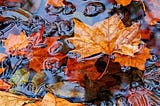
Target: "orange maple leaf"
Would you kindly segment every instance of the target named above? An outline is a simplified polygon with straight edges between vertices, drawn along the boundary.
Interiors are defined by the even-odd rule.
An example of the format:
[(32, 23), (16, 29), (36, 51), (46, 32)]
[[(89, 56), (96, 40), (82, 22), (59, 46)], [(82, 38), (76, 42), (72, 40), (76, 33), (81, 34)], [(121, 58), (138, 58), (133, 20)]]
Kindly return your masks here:
[(119, 15), (115, 15), (113, 16), (100, 22), (99, 22), (92, 26), (89, 26), (75, 19), (74, 20), (75, 25), (74, 30), (74, 37), (67, 39), (70, 41), (74, 44), (75, 48), (76, 49), (71, 52), (79, 53), (81, 56), (81, 58), (84, 58), (100, 52), (107, 54), (110, 54), (114, 52), (118, 52), (121, 54), (130, 55), (128, 56), (133, 56), (134, 54), (135, 53), (139, 51), (138, 46), (140, 43), (140, 34), (138, 30), (139, 30), (139, 24), (135, 24), (130, 27), (125, 27), (123, 23), (118, 16)]
[[(139, 44), (141, 44), (141, 34), (139, 30), (139, 24), (136, 23), (129, 27), (125, 27), (123, 23), (119, 17), (117, 16), (119, 15), (113, 15), (113, 16), (107, 19), (97, 23), (95, 25), (91, 26), (89, 26), (75, 19), (74, 21), (75, 23), (74, 33), (74, 37), (67, 39), (70, 41), (74, 44), (75, 48), (72, 52), (77, 53), (78, 53), (82, 56), (80, 57), (83, 58), (93, 55), (93, 54), (102, 53), (110, 55), (112, 53), (118, 53), (121, 55), (125, 55), (121, 57), (127, 56), (130, 57), (134, 57), (135, 54), (141, 51), (140, 47), (139, 49)], [(144, 64), (141, 63), (145, 63), (146, 59), (150, 57), (149, 52), (143, 52), (148, 54), (145, 55), (148, 57), (144, 57), (141, 62), (140, 64), (143, 65), (136, 68), (143, 69), (144, 65)], [(134, 66), (136, 65), (131, 63), (129, 64), (124, 64), (127, 66)]]
[(4, 39), (4, 43), (5, 45), (4, 46), (6, 50), (6, 53), (14, 55), (20, 54), (24, 54), (24, 49), (26, 48), (30, 41), (28, 37), (26, 36), (25, 32), (21, 32), (20, 35), (9, 34), (9, 35), (5, 41)]
[(115, 55), (115, 60), (113, 61), (118, 62), (123, 66), (130, 66), (139, 68), (140, 70), (144, 70), (145, 68), (144, 63), (145, 65), (146, 59), (151, 58), (150, 51), (149, 53), (150, 50), (149, 49), (145, 47), (144, 49), (143, 47), (141, 51), (137, 53), (133, 56), (122, 55), (117, 53)]
[(49, 4), (55, 7), (59, 7), (64, 6), (64, 5), (63, 1), (65, 0), (47, 0), (47, 4)]

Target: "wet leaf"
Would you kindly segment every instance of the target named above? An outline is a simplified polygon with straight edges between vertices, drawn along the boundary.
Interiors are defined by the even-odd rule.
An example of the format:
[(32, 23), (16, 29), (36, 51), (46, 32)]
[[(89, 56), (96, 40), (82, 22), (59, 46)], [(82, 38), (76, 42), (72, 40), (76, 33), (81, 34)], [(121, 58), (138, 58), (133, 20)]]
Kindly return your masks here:
[(7, 90), (12, 86), (4, 81), (4, 80), (0, 79), (0, 90)]
[(121, 6), (126, 6), (130, 4), (132, 0), (114, 0), (118, 3), (117, 4), (123, 5)]
[(63, 1), (65, 0), (47, 0), (47, 4), (49, 4), (55, 7), (59, 7), (64, 6), (64, 5)]
[(85, 100), (85, 89), (83, 87), (82, 88), (78, 82), (62, 81), (64, 82), (58, 82), (53, 85), (50, 86), (49, 84), (46, 89), (47, 89), (48, 92), (52, 93), (57, 96), (60, 97), (71, 99), (74, 98), (78, 100), (83, 101)]
[(96, 80), (100, 75), (100, 74), (97, 70), (95, 66), (95, 61), (96, 63), (97, 59), (94, 59), (82, 61), (78, 61), (75, 59), (68, 59), (67, 66), (67, 70), (66, 68), (65, 73), (66, 75), (68, 80), (77, 81), (81, 81), (85, 80), (85, 74), (89, 79), (93, 80)]
[(119, 62), (122, 66), (129, 66), (136, 67), (141, 70), (144, 70), (145, 69), (145, 65), (146, 59), (151, 58), (150, 51), (148, 48), (144, 48), (139, 52), (134, 55), (135, 56), (130, 56), (118, 54), (116, 52), (115, 57), (115, 62)]
[(31, 68), (38, 72), (39, 72), (43, 69), (45, 69), (45, 61), (46, 63), (47, 59), (51, 59), (53, 63), (54, 62), (59, 61), (63, 59), (66, 55), (61, 53), (57, 53), (56, 55), (55, 49), (56, 49), (61, 45), (56, 41), (60, 38), (58, 37), (49, 37), (51, 38), (47, 38), (45, 42), (45, 46), (40, 48), (34, 48), (33, 47), (32, 52), (29, 53), (27, 57), (29, 57), (30, 61), (29, 64), (29, 68)]
[(26, 36), (25, 32), (21, 32), (20, 35), (9, 34), (9, 35), (5, 41), (4, 39), (4, 42), (5, 46), (4, 46), (6, 50), (7, 53), (13, 55), (21, 54), (22, 56), (24, 53), (24, 48), (26, 48), (28, 46), (29, 42), (30, 42), (28, 37)]
[(75, 19), (74, 20), (75, 25), (74, 32), (74, 37), (67, 39), (70, 41), (74, 44), (75, 48), (76, 49), (71, 52), (78, 53), (81, 55), (81, 58), (87, 57), (100, 52), (107, 54), (110, 54), (114, 52), (118, 52), (125, 55), (132, 56), (137, 52), (139, 51), (138, 45), (140, 44), (140, 34), (138, 30), (139, 30), (139, 24), (134, 24), (130, 27), (125, 27), (124, 25), (118, 16), (119, 15), (115, 15), (113, 16), (100, 22), (99, 22), (92, 26), (89, 26)]
[(0, 102), (1, 106), (21, 106), (26, 103), (28, 103), (31, 99), (28, 98), (23, 96), (19, 96), (9, 93), (0, 91)]

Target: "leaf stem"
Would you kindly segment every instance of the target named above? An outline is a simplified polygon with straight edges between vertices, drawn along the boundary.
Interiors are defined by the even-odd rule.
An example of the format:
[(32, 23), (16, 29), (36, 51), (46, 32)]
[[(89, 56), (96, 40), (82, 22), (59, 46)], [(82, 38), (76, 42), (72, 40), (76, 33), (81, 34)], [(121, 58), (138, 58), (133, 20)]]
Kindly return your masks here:
[(108, 57), (107, 63), (105, 69), (101, 75), (97, 78), (97, 80), (101, 79), (104, 75), (104, 74), (108, 73), (108, 70), (107, 70), (109, 66), (110, 61), (110, 57)]

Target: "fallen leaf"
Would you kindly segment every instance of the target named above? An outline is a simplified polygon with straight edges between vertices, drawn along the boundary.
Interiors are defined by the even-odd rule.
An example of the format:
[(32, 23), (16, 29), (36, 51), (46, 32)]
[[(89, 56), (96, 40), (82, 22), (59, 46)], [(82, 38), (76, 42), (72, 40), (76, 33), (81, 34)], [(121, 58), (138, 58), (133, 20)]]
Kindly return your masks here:
[(64, 6), (64, 5), (63, 1), (65, 0), (47, 0), (47, 4), (49, 4), (55, 7), (60, 7)]
[(130, 27), (125, 27), (123, 23), (119, 17), (117, 16), (119, 15), (113, 15), (113, 16), (107, 19), (97, 23), (95, 25), (91, 26), (89, 26), (75, 19), (74, 20), (75, 25), (74, 30), (74, 37), (70, 38), (67, 39), (70, 41), (74, 44), (75, 48), (76, 49), (71, 52), (78, 53), (81, 55), (81, 58), (84, 58), (101, 52), (109, 55), (114, 52), (118, 52), (121, 54), (132, 56), (137, 52), (139, 51), (138, 44), (139, 46), (141, 37), (139, 31), (139, 24), (134, 24)]
[(22, 106), (23, 104), (27, 103), (32, 99), (22, 96), (20, 96), (5, 92), (0, 91), (0, 102), (1, 106)]
[(5, 47), (7, 53), (13, 55), (22, 54), (23, 56), (24, 52), (24, 48), (26, 48), (30, 41), (28, 37), (26, 36), (25, 32), (21, 32), (20, 35), (9, 34), (9, 35), (6, 40), (3, 40), (5, 45), (4, 47)]
[(0, 90), (7, 90), (12, 86), (4, 81), (4, 80), (0, 79)]
[(114, 0), (118, 3), (117, 4), (123, 5), (121, 6), (126, 6), (130, 4), (132, 0)]
[(145, 69), (145, 65), (146, 59), (151, 58), (150, 51), (149, 49), (145, 47), (146, 48), (144, 48), (139, 52), (137, 53), (133, 56), (122, 55), (117, 53), (115, 55), (115, 60), (113, 61), (118, 62), (123, 66), (129, 66), (136, 67), (141, 70), (144, 70)]
[(67, 80), (78, 81), (84, 81), (85, 79), (85, 75), (91, 80), (95, 80), (99, 77), (101, 73), (98, 72), (95, 66), (95, 62), (98, 60), (96, 59), (87, 60), (83, 61), (79, 61), (79, 62), (75, 59), (68, 59), (67, 64), (67, 69), (65, 71), (66, 77), (67, 75)]
[(61, 53), (54, 53), (54, 49), (57, 49), (59, 47), (59, 43), (55, 42), (60, 38), (58, 37), (49, 37), (51, 38), (46, 38), (45, 45), (46, 45), (45, 47), (37, 48), (32, 48), (31, 52), (26, 56), (28, 57), (30, 61), (29, 64), (29, 68), (31, 68), (38, 72), (39, 72), (43, 69), (45, 69), (45, 62), (49, 59), (53, 62), (60, 61), (66, 57), (66, 55)]

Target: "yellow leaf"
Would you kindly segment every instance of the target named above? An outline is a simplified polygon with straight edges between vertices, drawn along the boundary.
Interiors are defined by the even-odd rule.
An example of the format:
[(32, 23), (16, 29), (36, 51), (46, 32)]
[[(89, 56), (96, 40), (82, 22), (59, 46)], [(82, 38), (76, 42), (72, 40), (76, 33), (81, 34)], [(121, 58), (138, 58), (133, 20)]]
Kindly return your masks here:
[(23, 96), (19, 96), (9, 93), (0, 91), (0, 106), (21, 106), (25, 103), (28, 103), (31, 99), (28, 98)]
[(107, 19), (97, 23), (95, 25), (91, 26), (85, 24), (75, 19), (74, 20), (75, 25), (74, 32), (74, 37), (67, 39), (70, 41), (74, 44), (75, 48), (72, 52), (81, 54), (81, 58), (84, 58), (90, 56), (94, 54), (101, 53), (110, 54), (114, 52), (117, 52), (121, 54), (132, 56), (137, 52), (139, 51), (138, 45), (140, 44), (141, 35), (139, 32), (139, 24), (136, 23), (129, 27), (125, 27), (123, 23), (119, 17), (117, 16), (119, 15), (113, 15), (113, 16)]
[(30, 41), (28, 37), (26, 36), (25, 32), (21, 32), (20, 35), (9, 34), (9, 35), (5, 41), (4, 39), (4, 42), (5, 46), (4, 46), (6, 50), (7, 53), (10, 54), (14, 55), (14, 53), (19, 54), (17, 53), (21, 51), (22, 54), (23, 49), (26, 48), (26, 47), (29, 43)]
[(0, 62), (4, 60), (3, 59), (8, 55), (1, 53), (0, 53)]

